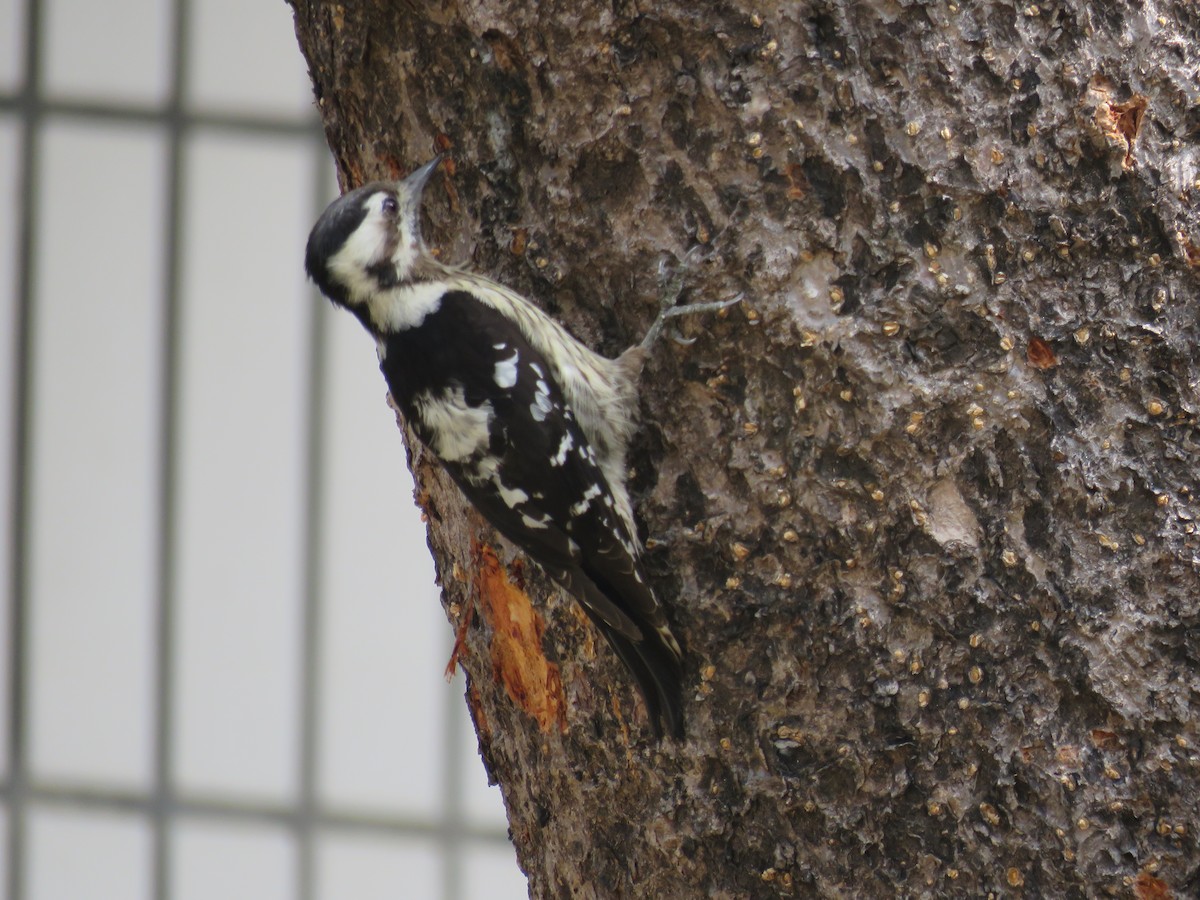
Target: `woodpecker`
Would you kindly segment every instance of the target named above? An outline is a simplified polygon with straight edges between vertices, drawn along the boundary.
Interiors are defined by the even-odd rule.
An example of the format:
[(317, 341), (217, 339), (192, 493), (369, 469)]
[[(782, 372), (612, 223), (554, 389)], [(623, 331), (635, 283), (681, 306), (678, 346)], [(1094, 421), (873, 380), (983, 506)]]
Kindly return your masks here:
[(441, 263), (430, 254), (420, 232), (422, 191), (442, 159), (438, 156), (400, 181), (368, 183), (339, 197), (321, 215), (307, 240), (306, 272), (328, 299), (353, 314), (375, 340), (381, 371), (402, 416), (470, 502), (496, 530), (541, 567), (549, 577), (574, 596), (635, 679), (655, 735), (683, 738), (683, 652), (638, 561), (641, 550), (626, 482), (626, 452), (635, 428), (637, 382), (647, 350), (669, 316), (728, 304), (666, 305), (644, 341), (613, 360), (594, 353), (526, 298), (483, 276)]

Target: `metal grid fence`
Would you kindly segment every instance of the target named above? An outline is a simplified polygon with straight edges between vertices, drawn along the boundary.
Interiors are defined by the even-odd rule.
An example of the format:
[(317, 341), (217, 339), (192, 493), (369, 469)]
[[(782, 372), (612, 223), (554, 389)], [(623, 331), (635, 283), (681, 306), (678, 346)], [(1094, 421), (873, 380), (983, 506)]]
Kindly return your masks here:
[[(290, 799), (260, 799), (179, 789), (176, 772), (178, 640), (179, 557), (181, 418), (187, 400), (181, 386), (184, 302), (185, 153), (198, 136), (231, 135), (280, 141), (309, 149), (312, 162), (305, 192), (313, 221), (333, 191), (323, 134), (311, 110), (297, 115), (212, 110), (188, 101), (194, 44), (189, 27), (194, 8), (185, 0), (169, 0), (169, 71), (162, 103), (55, 96), (44, 89), (46, 22), (54, 3), (26, 0), (0, 29), (20, 23), (23, 62), (12, 90), (0, 83), (0, 117), (15, 126), (15, 259), (11, 376), (10, 524), (7, 549), (8, 657), (6, 744), (7, 765), (0, 792), (7, 825), (4, 858), (5, 894), (11, 900), (37, 897), (31, 886), (31, 816), (43, 808), (121, 813), (148, 828), (146, 895), (161, 900), (180, 894), (172, 831), (179, 822), (202, 822), (214, 827), (266, 826), (289, 836), (292, 873), (285, 881), (302, 900), (321, 896), (318, 845), (328, 835), (344, 840), (420, 841), (438, 857), (440, 896), (452, 900), (469, 896), (465, 874), (471, 852), (507, 847), (505, 830), (494, 819), (483, 824), (464, 813), (464, 767), (472, 762), (457, 750), (469, 740), (459, 689), (446, 689), (437, 734), (414, 722), (414, 741), (437, 741), (441, 747), (440, 808), (434, 816), (376, 809), (328, 808), (317, 791), (319, 739), (322, 722), (318, 678), (321, 650), (324, 504), (329, 466), (322, 437), (329, 426), (328, 393), (321, 388), (330, 374), (328, 311), (312, 295), (296, 300), (308, 304), (306, 383), (294, 387), (303, 394), (304, 447), (301, 451), (303, 481), (299, 629), (298, 785)], [(29, 647), (36, 469), (39, 465), (33, 436), (38, 390), (39, 267), (40, 196), (47, 188), (44, 139), (48, 122), (88, 127), (153, 129), (165, 141), (164, 210), (158, 254), (159, 287), (155, 471), (146, 474), (153, 482), (151, 705), (151, 773), (145, 786), (79, 784), (40, 776), (30, 757), (30, 704), (34, 689)], [(395, 885), (383, 895), (414, 896), (412, 885)], [(103, 273), (79, 272), (83, 290)], [(69, 0), (58, 0), (57, 15), (72, 14)], [(397, 444), (394, 461), (401, 466), (403, 456)]]

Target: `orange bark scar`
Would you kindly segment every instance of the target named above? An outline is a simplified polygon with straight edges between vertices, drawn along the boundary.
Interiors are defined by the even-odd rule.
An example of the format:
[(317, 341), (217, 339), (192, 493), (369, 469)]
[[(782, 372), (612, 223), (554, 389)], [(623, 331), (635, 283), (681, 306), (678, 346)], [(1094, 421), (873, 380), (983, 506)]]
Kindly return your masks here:
[(1135, 166), (1133, 152), (1134, 145), (1141, 132), (1148, 103), (1147, 97), (1134, 93), (1129, 100), (1119, 103), (1110, 98), (1113, 86), (1103, 76), (1094, 79), (1088, 87), (1097, 101), (1094, 114), (1094, 122), (1109, 144), (1124, 152), (1122, 165), (1127, 171)]
[(511, 700), (535, 720), (544, 733), (556, 727), (561, 731), (566, 731), (566, 703), (558, 667), (546, 659), (542, 649), (544, 623), (533, 607), (529, 598), (510, 578), (491, 547), (481, 546), (477, 552), (476, 583), (479, 600), (494, 632), (490, 648), (494, 678), (503, 685)]
[(1175, 896), (1167, 884), (1146, 871), (1141, 871), (1134, 882), (1134, 895), (1137, 900), (1171, 900)]
[(1177, 238), (1184, 256), (1185, 261), (1190, 268), (1200, 268), (1200, 246), (1188, 236), (1179, 231)]
[(1042, 370), (1052, 369), (1058, 365), (1059, 361), (1052, 347), (1045, 341), (1037, 337), (1031, 337), (1027, 347), (1027, 358), (1030, 364), (1036, 368)]
[(443, 674), (448, 683), (455, 675), (459, 658), (465, 654), (467, 633), (474, 618), (475, 603), (469, 599), (466, 607), (463, 613), (461, 622), (456, 632), (456, 636), (451, 655)]

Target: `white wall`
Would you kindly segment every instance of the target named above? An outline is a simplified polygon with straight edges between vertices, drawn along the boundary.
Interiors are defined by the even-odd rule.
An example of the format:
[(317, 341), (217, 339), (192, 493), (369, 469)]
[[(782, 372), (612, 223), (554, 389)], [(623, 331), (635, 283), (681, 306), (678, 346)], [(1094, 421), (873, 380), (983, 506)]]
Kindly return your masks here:
[[(303, 281), (302, 254), (308, 228), (335, 190), (287, 6), (281, 1), (199, 0), (186, 6), (186, 26), (177, 33), (174, 3), (155, 0), (44, 0), (32, 17), (22, 0), (0, 0), (0, 419), (0, 503), (25, 515), (0, 518), (0, 578), (23, 626), (14, 636), (9, 615), (0, 615), (0, 874), (10, 899), (525, 897), (525, 884), (508, 843), (499, 793), (487, 786), (457, 682), (441, 679), (454, 637), (441, 609), (399, 436), (387, 406), (372, 343), (349, 316), (335, 314)], [(179, 98), (184, 122), (177, 154), (165, 110)], [(29, 28), (39, 35), (36, 79), (26, 80)], [(176, 33), (187, 36), (182, 57), (173, 48)], [(177, 269), (166, 246), (178, 234)]]

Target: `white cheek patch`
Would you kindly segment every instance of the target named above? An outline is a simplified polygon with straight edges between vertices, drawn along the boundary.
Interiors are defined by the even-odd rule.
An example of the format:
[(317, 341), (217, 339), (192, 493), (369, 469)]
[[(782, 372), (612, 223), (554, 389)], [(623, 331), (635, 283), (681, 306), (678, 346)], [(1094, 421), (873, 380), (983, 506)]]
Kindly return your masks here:
[(453, 388), (436, 395), (427, 394), (415, 399), (421, 420), (431, 438), (432, 449), (439, 458), (449, 462), (463, 461), (485, 450), (490, 442), (490, 425), (494, 411), (488, 402), (474, 408), (466, 403), (462, 388)]
[(393, 253), (390, 259), (396, 270), (399, 279), (403, 280), (409, 277), (420, 253), (417, 243), (411, 240), (401, 240), (400, 244)]
[(366, 271), (381, 260), (386, 249), (389, 238), (389, 226), (375, 209), (370, 209), (359, 226), (348, 238), (335, 255), (329, 258), (327, 266), (336, 281), (346, 286), (350, 303), (360, 303), (377, 289), (377, 280)]
[[(494, 370), (494, 380), (498, 387), (506, 390), (511, 388), (516, 384), (518, 375), (517, 370), (519, 358), (519, 353), (514, 349), (511, 357), (497, 361)], [(495, 349), (503, 349), (505, 345), (499, 345)]]
[(371, 318), (384, 333), (393, 333), (419, 327), (428, 316), (438, 311), (447, 288), (443, 285), (432, 282), (419, 282), (378, 293), (369, 298), (368, 307)]

